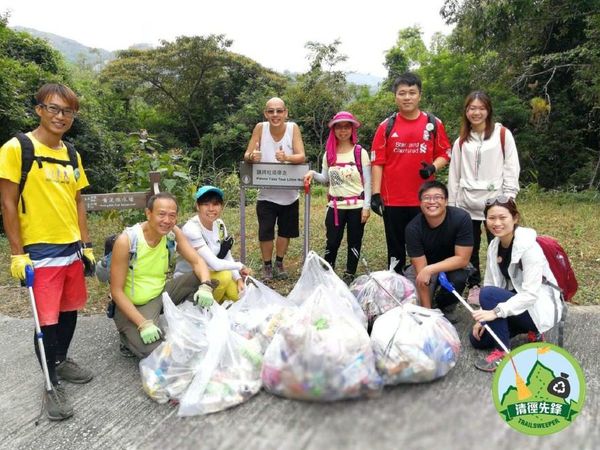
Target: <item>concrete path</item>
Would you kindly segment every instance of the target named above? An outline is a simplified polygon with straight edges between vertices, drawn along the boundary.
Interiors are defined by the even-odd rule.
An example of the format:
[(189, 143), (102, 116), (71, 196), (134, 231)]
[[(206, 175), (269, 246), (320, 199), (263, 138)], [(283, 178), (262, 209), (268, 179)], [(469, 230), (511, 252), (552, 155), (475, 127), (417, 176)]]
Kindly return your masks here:
[(587, 395), (585, 407), (570, 427), (554, 435), (542, 437), (529, 437), (512, 430), (499, 416), (491, 402), (491, 375), (473, 369), (473, 360), (479, 353), (471, 349), (466, 338), (470, 321), (465, 311), (459, 326), (459, 333), (464, 346), (458, 364), (444, 379), (428, 384), (400, 386), (386, 389), (377, 399), (320, 404), (281, 399), (262, 392), (245, 404), (223, 412), (201, 417), (178, 418), (173, 407), (154, 403), (143, 393), (136, 360), (122, 358), (117, 351), (117, 336), (113, 323), (103, 316), (80, 317), (71, 355), (78, 361), (96, 372), (96, 378), (87, 385), (67, 385), (67, 391), (76, 411), (72, 419), (57, 423), (43, 419), (36, 428), (33, 422), (39, 411), (42, 391), (42, 376), (33, 352), (32, 320), (0, 318), (0, 449), (283, 449), (473, 449), (600, 449), (599, 391), (600, 387), (600, 306), (588, 307), (570, 307), (564, 347), (578, 359), (587, 377)]

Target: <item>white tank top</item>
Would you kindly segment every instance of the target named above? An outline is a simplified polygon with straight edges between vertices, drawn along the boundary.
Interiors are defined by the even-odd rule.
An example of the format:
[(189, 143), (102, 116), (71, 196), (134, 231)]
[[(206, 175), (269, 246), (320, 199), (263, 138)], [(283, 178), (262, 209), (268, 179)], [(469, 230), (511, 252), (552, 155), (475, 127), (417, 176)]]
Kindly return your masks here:
[[(293, 155), (293, 149), (292, 145), (293, 139), (293, 122), (286, 122), (286, 130), (283, 137), (280, 141), (275, 142), (270, 132), (269, 122), (262, 122), (262, 133), (260, 143), (260, 148), (262, 155), (261, 162), (266, 162), (268, 163), (277, 162), (275, 155), (276, 150), (281, 146), (284, 152), (288, 155)], [(299, 197), (299, 193), (297, 189), (261, 189), (258, 194), (258, 200), (264, 200), (283, 205), (289, 205), (296, 201)]]

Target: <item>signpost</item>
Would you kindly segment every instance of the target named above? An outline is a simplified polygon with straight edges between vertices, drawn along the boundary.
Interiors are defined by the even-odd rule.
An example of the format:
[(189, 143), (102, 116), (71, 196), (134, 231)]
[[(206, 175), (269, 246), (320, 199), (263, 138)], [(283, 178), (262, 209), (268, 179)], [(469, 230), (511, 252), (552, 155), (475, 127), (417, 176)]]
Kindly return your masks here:
[(304, 185), (304, 176), (310, 168), (309, 164), (256, 163), (250, 165), (243, 160), (240, 165), (240, 258), (242, 263), (246, 264), (246, 215), (245, 211), (246, 199), (246, 189), (251, 188), (286, 189), (304, 189), (305, 194), (304, 215), (304, 235), (303, 258), (305, 259), (309, 249), (310, 200), (310, 187)]
[(86, 206), (86, 211), (100, 211), (130, 209), (144, 209), (148, 198), (152, 195), (160, 192), (159, 186), (160, 176), (160, 172), (149, 172), (149, 175), (151, 187), (150, 191), (142, 192), (118, 193), (90, 194), (82, 195)]

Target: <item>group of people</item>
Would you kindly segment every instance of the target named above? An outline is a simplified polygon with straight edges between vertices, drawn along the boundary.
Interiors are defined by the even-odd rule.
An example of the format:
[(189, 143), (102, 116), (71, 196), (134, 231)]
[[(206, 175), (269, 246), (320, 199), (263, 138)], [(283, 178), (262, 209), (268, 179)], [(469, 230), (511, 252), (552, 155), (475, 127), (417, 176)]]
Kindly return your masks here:
[[(541, 280), (555, 281), (533, 230), (521, 226), (515, 199), (518, 192), (519, 161), (512, 133), (494, 120), (491, 99), (481, 91), (472, 92), (465, 101), (460, 136), (451, 147), (442, 122), (433, 115), (420, 110), (422, 83), (416, 75), (408, 72), (397, 78), (393, 87), (398, 111), (379, 124), (369, 153), (358, 144), (359, 120), (347, 111), (332, 117), (321, 172), (309, 171), (304, 180), (328, 184), (325, 259), (334, 267), (345, 229), (347, 233), (348, 253), (344, 278), (349, 284), (356, 274), (365, 226), (372, 211), (383, 217), (389, 262), (397, 260), (396, 271), (414, 281), (421, 306), (441, 308), (452, 321), (456, 299), (438, 286), (437, 275), (444, 271), (459, 292), (469, 286), (469, 300), (482, 306), (473, 315), (475, 322), (470, 340), (474, 347), (495, 349), (476, 366), (492, 372), (503, 356), (481, 323), (486, 321), (509, 348), (512, 335), (525, 332), (542, 333), (554, 326), (555, 308), (560, 307), (559, 294)], [(27, 266), (34, 268), (33, 288), (45, 352), (45, 362), (37, 345), (33, 344), (40, 364), (46, 363), (53, 390), (44, 391), (45, 412), (52, 421), (72, 417), (74, 410), (61, 382), (88, 383), (94, 373), (67, 356), (77, 321), (77, 313), (85, 304), (87, 296), (84, 274), (93, 272), (95, 261), (81, 190), (89, 184), (79, 155), (61, 139), (72, 125), (80, 106), (76, 94), (63, 84), (45, 84), (36, 95), (37, 129), (9, 140), (0, 150), (0, 190), (3, 222), (11, 253), (11, 275), (23, 281)], [(201, 186), (195, 195), (197, 213), (179, 229), (177, 200), (169, 193), (159, 193), (147, 200), (145, 221), (124, 230), (113, 244), (110, 272), (110, 292), (115, 305), (114, 321), (120, 337), (120, 353), (144, 358), (159, 344), (162, 333), (158, 323), (164, 291), (177, 304), (189, 298), (200, 307), (209, 307), (213, 301), (237, 300), (250, 270), (231, 256), (232, 240), (221, 218), (225, 194), (216, 186)], [(299, 236), (299, 196), (297, 190), (261, 189), (256, 205), (263, 279), (287, 278), (284, 261), (291, 238)], [(299, 126), (289, 121), (284, 100), (274, 97), (265, 104), (265, 120), (255, 126), (243, 158), (248, 163), (300, 164), (306, 160)], [(483, 222), (489, 245), (483, 288), (478, 256)], [(435, 180), (435, 174), (450, 162), (448, 186)], [(174, 246), (178, 252), (173, 280), (166, 277)], [(31, 157), (24, 156), (29, 145), (33, 149)]]

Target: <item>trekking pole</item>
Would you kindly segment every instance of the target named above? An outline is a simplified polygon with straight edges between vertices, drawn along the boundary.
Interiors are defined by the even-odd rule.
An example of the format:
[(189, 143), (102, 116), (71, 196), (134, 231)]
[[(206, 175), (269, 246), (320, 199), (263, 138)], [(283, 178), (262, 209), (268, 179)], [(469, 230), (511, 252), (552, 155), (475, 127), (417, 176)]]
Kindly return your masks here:
[[(456, 296), (459, 301), (467, 308), (469, 312), (473, 313), (474, 310), (463, 298), (455, 289), (451, 282), (448, 279), (445, 272), (440, 272), (438, 275), (438, 280), (444, 289)], [(479, 322), (499, 345), (507, 354), (510, 352), (506, 346), (499, 338), (491, 328), (485, 321)]]
[[(53, 388), (49, 376), (43, 341), (43, 334), (39, 322), (33, 289), (34, 273), (34, 269), (29, 265), (25, 267), (26, 279), (26, 285), (28, 289), (35, 325), (36, 337), (43, 371), (45, 379), (46, 392), (51, 392)], [(38, 425), (41, 415), (36, 419), (35, 423), (36, 427)], [(42, 414), (43, 412), (43, 405), (42, 407)]]

